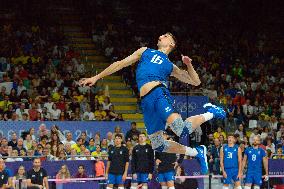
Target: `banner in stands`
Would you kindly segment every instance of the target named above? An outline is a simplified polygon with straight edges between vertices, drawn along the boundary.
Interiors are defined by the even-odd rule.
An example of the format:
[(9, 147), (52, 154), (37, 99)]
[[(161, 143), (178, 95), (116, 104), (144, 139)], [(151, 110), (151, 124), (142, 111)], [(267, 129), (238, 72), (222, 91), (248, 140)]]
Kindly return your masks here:
[(208, 97), (204, 96), (174, 96), (175, 102), (175, 107), (177, 111), (181, 114), (183, 118), (185, 118), (196, 115), (200, 114), (205, 113), (205, 111), (203, 107), (204, 104), (208, 102)]
[(120, 126), (122, 130), (123, 133), (126, 133), (130, 128), (130, 122), (124, 121), (115, 122), (115, 121), (104, 122), (94, 121), (86, 122), (88, 121), (55, 121), (35, 122), (27, 121), (29, 122), (0, 121), (0, 139), (2, 135), (3, 136), (7, 137), (10, 141), (11, 135), (15, 131), (19, 137), (22, 133), (29, 130), (31, 128), (35, 128), (35, 132), (37, 133), (38, 129), (41, 124), (45, 124), (48, 129), (50, 130), (50, 129), (53, 125), (57, 125), (63, 133), (64, 134), (69, 131), (73, 134), (73, 138), (74, 140), (78, 138), (84, 130), (86, 132), (88, 137), (94, 137), (94, 136), (96, 132), (100, 132), (102, 138), (106, 137), (107, 132), (111, 131), (113, 133), (116, 126)]

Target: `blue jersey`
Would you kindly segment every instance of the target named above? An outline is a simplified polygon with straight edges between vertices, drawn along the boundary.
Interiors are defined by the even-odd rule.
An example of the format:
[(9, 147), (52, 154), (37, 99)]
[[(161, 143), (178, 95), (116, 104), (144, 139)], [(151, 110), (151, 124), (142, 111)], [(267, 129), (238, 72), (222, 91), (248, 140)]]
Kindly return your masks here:
[(225, 169), (232, 168), (238, 168), (238, 145), (234, 145), (233, 147), (229, 147), (228, 145), (224, 145), (223, 147), (224, 161), (224, 167)]
[(138, 87), (139, 90), (145, 84), (152, 81), (159, 81), (164, 84), (167, 85), (167, 83), (168, 79), (172, 72), (173, 68), (173, 63), (169, 60), (167, 55), (160, 51), (152, 49), (147, 48), (143, 53), (138, 64), (136, 72), (136, 80)]
[(250, 147), (245, 150), (245, 154), (247, 157), (248, 164), (247, 167), (247, 171), (248, 173), (252, 172), (257, 173), (262, 173), (262, 167), (263, 157), (267, 156), (266, 155), (266, 153), (262, 148), (258, 148), (256, 149), (252, 147)]

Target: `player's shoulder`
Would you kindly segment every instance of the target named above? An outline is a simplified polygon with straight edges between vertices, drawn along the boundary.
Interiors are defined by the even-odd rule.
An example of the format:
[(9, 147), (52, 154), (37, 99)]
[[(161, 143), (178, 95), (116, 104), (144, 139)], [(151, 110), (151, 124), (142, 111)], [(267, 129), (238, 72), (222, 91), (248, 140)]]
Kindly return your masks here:
[(136, 51), (141, 55), (149, 48), (147, 47), (141, 47)]

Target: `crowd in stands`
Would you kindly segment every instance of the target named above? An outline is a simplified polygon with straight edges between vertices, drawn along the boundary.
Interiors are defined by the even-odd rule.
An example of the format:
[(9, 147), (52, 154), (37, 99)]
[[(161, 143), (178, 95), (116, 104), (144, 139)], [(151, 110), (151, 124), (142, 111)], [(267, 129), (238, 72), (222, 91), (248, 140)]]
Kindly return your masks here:
[(103, 88), (97, 87), (91, 89), (90, 87), (81, 87), (77, 85), (77, 81), (86, 73), (85, 66), (81, 59), (80, 54), (75, 51), (71, 46), (66, 45), (66, 39), (58, 26), (43, 26), (35, 24), (10, 23), (5, 25), (1, 28), (0, 63), (0, 120), (5, 121), (66, 121), (113, 120), (123, 120), (122, 115), (114, 112), (114, 107), (109, 97), (105, 95)]

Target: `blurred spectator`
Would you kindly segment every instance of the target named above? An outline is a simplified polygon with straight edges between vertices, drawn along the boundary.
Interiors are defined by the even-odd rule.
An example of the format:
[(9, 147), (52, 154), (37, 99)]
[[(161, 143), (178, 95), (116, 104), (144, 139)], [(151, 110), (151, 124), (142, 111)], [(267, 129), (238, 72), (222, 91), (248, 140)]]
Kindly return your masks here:
[(278, 148), (277, 151), (277, 155), (273, 156), (273, 159), (284, 159), (284, 155), (282, 149), (283, 148)]
[(75, 149), (71, 149), (71, 153), (70, 157), (66, 160), (80, 160), (80, 158), (76, 156), (78, 155), (76, 150)]
[(219, 126), (217, 129), (217, 131), (213, 134), (214, 138), (214, 139), (219, 138), (220, 134), (221, 135), (225, 138), (226, 138), (226, 135), (224, 131), (221, 130), (223, 129)]
[(89, 142), (89, 146), (88, 144), (87, 148), (91, 153), (95, 151), (96, 149), (95, 141), (94, 138), (90, 138)]
[(256, 128), (254, 128), (253, 131), (250, 136), (249, 140), (249, 144), (252, 145), (253, 145), (253, 141), (255, 136), (259, 136), (260, 138), (260, 134), (258, 133), (258, 129)]
[(26, 150), (30, 150), (32, 147), (32, 138), (30, 134), (27, 134), (25, 139), (23, 143), (23, 145)]
[(8, 158), (4, 161), (8, 162), (23, 161), (23, 158), (19, 158), (17, 157), (18, 155), (18, 151), (17, 150), (13, 150), (11, 156), (13, 156)]
[(120, 126), (116, 126), (114, 130), (113, 137), (114, 140), (116, 134), (120, 134), (122, 136), (122, 140), (126, 139), (124, 138), (124, 134), (122, 133), (121, 128)]
[(110, 146), (114, 146), (113, 132), (112, 134), (112, 132), (108, 132), (107, 135), (107, 140), (108, 148)]
[(100, 145), (97, 145), (96, 147), (96, 151), (92, 152), (91, 155), (96, 158), (102, 158), (101, 148)]
[(21, 187), (23, 188), (27, 188), (27, 182), (25, 168), (24, 166), (20, 165), (18, 169), (16, 174), (13, 179), (15, 184), (14, 183), (14, 188), (19, 188), (19, 183), (16, 182), (16, 180), (21, 180), (19, 179), (23, 180), (21, 182)]
[(83, 165), (79, 165), (78, 167), (78, 171), (74, 176), (74, 178), (88, 178), (87, 174), (85, 172), (85, 167)]
[(74, 141), (73, 140), (73, 136), (71, 132), (67, 132), (66, 135), (66, 140), (62, 141), (64, 145), (65, 143), (65, 146), (68, 142), (71, 146), (77, 143)]
[(267, 145), (266, 146), (266, 150), (269, 149), (270, 149), (273, 155), (275, 152), (275, 146), (273, 142), (273, 139), (268, 137), (266, 140)]
[(105, 120), (107, 113), (106, 115), (106, 111), (103, 110), (103, 106), (101, 105), (100, 104), (98, 110), (95, 111), (94, 116), (95, 114), (95, 118), (98, 122), (99, 121)]
[(214, 139), (214, 146), (212, 147), (211, 154), (209, 161), (210, 170), (215, 174), (219, 175), (220, 173), (220, 151), (221, 147), (219, 139)]
[(18, 141), (17, 135), (14, 131), (11, 136), (11, 141), (8, 142), (8, 146), (12, 146), (10, 147), (15, 148), (17, 147), (17, 139)]
[(246, 136), (246, 132), (244, 127), (243, 124), (239, 124), (238, 128), (235, 132), (234, 134), (238, 134), (240, 138), (240, 140), (243, 140), (244, 136)]
[(70, 172), (67, 166), (68, 165), (62, 165), (61, 168), (56, 175), (56, 179), (67, 179), (71, 178)]
[(279, 131), (277, 133), (276, 137), (277, 141), (280, 141), (280, 139), (283, 135), (284, 137), (284, 124), (282, 123), (281, 123)]
[(80, 153), (81, 152), (80, 147), (83, 143), (83, 139), (82, 138), (78, 138), (76, 143), (72, 145), (71, 144), (71, 148), (76, 150), (77, 153)]
[(103, 100), (107, 97), (104, 95), (104, 93), (102, 89), (99, 89), (98, 93), (95, 97), (95, 99), (97, 99), (100, 105), (105, 101)]
[(125, 138), (126, 141), (130, 139), (130, 140), (137, 141), (138, 137), (140, 133), (139, 129), (138, 131), (137, 128), (136, 122), (132, 122), (131, 125), (131, 129), (128, 131), (127, 132)]

